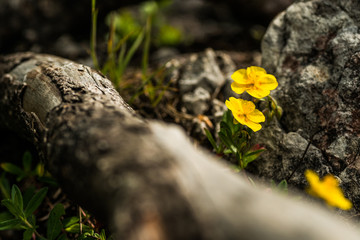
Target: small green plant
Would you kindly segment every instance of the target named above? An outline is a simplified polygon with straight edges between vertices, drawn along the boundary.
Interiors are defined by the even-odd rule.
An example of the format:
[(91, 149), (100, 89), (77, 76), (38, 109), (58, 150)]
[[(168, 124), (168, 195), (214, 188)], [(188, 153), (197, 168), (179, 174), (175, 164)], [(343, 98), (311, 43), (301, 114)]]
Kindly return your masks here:
[(232, 114), (230, 110), (227, 110), (224, 114), (222, 119), (220, 123), (220, 130), (218, 134), (220, 139), (220, 143), (218, 145), (211, 134), (208, 129), (204, 129), (206, 134), (215, 151), (219, 155), (232, 155), (233, 158), (237, 159), (237, 164), (240, 169), (246, 168), (248, 164), (256, 159), (264, 150), (266, 149), (257, 145), (251, 146), (250, 142), (251, 136), (248, 129), (246, 129), (243, 125), (235, 123), (234, 122)]
[(5, 195), (8, 189), (10, 188), (5, 176), (6, 173), (12, 174), (16, 176), (16, 181), (19, 182), (26, 178), (34, 180), (36, 178), (40, 182), (46, 183), (55, 187), (58, 185), (54, 178), (52, 178), (49, 172), (45, 171), (44, 164), (40, 162), (36, 164), (35, 168), (32, 168), (33, 162), (31, 152), (27, 151), (23, 154), (22, 161), (22, 168), (13, 163), (7, 162), (1, 163), (0, 166), (4, 171), (1, 176), (0, 181), (0, 189), (4, 197), (10, 197)]
[(272, 189), (282, 193), (287, 194), (288, 192), (288, 185), (286, 180), (285, 179), (281, 181), (277, 184), (276, 183), (274, 180), (271, 180), (271, 187)]
[(15, 185), (13, 185), (11, 191), (11, 197), (7, 199), (2, 200), (1, 204), (8, 209), (8, 211), (12, 214), (14, 218), (13, 218), (0, 222), (0, 230), (13, 229), (21, 229), (25, 230), (23, 234), (23, 239), (26, 240), (31, 239), (32, 235), (34, 234), (41, 239), (44, 239), (37, 231), (36, 219), (34, 215), (35, 210), (38, 208), (46, 195), (48, 189), (44, 188), (40, 189), (37, 193), (33, 195), (29, 201), (24, 203), (22, 194), (19, 188)]
[(141, 95), (146, 96), (150, 103), (151, 107), (155, 108), (160, 102), (162, 99), (164, 94), (168, 91), (173, 90), (171, 91), (175, 91), (177, 90), (170, 87), (171, 83), (171, 81), (166, 81), (166, 72), (165, 74), (166, 68), (162, 67), (155, 72), (148, 76), (143, 82), (138, 89), (137, 88), (129, 101), (130, 105), (131, 104)]
[(28, 240), (35, 236), (41, 240), (54, 240), (56, 239), (61, 240), (68, 239), (65, 233), (79, 233), (84, 232), (76, 239), (93, 239), (106, 240), (105, 230), (102, 230), (100, 234), (96, 233), (88, 225), (81, 225), (78, 217), (73, 217), (62, 219), (65, 214), (64, 204), (56, 204), (50, 212), (47, 222), (46, 237), (42, 236), (37, 230), (36, 218), (34, 213), (39, 207), (46, 196), (48, 188), (42, 188), (27, 201), (24, 201), (24, 198), (20, 190), (17, 185), (13, 185), (11, 189), (11, 198), (2, 200), (1, 203), (13, 216), (12, 218), (2, 212), (2, 220), (0, 217), (0, 230), (5, 230), (12, 229), (23, 230), (23, 240)]
[(100, 234), (96, 233), (92, 230), (90, 231), (85, 233), (78, 238), (78, 240), (97, 239), (95, 240), (105, 240), (107, 239), (105, 234), (105, 230), (102, 230)]
[[(72, 239), (97, 239), (106, 240), (105, 230), (102, 230), (100, 234), (95, 232), (95, 227), (91, 225), (90, 216), (83, 211), (79, 212), (79, 217), (66, 215), (63, 203), (58, 203), (51, 207), (49, 212), (49, 206), (42, 201), (46, 198), (48, 203), (51, 200), (46, 196), (50, 189), (58, 189), (57, 183), (44, 168), (42, 163), (37, 164), (34, 170), (32, 168), (33, 162), (31, 154), (28, 151), (24, 153), (22, 160), (22, 168), (12, 163), (1, 163), (0, 165), (3, 170), (0, 179), (0, 187), (2, 195), (1, 205), (5, 211), (0, 212), (0, 231), (7, 230), (14, 230), (23, 231), (23, 240), (31, 239), (48, 240), (67, 240), (70, 235)], [(46, 211), (48, 216), (45, 222), (43, 222), (43, 216), (41, 224), (37, 219), (37, 213)], [(23, 186), (23, 191), (14, 183), (11, 188), (9, 179), (13, 179)], [(7, 178), (6, 174), (14, 175), (16, 178)], [(37, 190), (40, 185), (48, 185)], [(87, 221), (90, 225), (84, 225)]]
[(32, 165), (32, 158), (31, 153), (27, 151), (23, 154), (22, 161), (22, 168), (21, 168), (16, 165), (12, 163), (6, 162), (0, 164), (0, 167), (6, 172), (13, 174), (17, 176), (16, 179), (18, 182), (22, 180), (27, 177), (43, 176), (44, 174), (44, 165), (40, 163), (34, 168), (36, 169), (31, 169)]
[[(266, 115), (269, 121), (275, 116), (280, 118), (282, 113), (282, 109), (272, 97), (268, 96), (271, 90), (275, 89), (278, 84), (275, 77), (271, 74), (267, 74), (263, 68), (253, 66), (246, 69), (242, 69), (238, 70), (231, 76), (234, 81), (231, 86), (233, 91), (240, 94), (246, 91), (256, 99), (249, 101), (230, 97), (225, 103), (228, 109), (224, 114), (220, 124), (220, 130), (218, 134), (220, 142), (218, 145), (209, 130), (205, 129), (206, 136), (212, 145), (215, 151), (219, 155), (232, 155), (236, 160), (237, 166), (240, 170), (245, 168), (253, 161), (258, 158), (265, 148), (256, 144), (252, 146), (251, 139), (251, 135), (262, 128), (261, 123), (266, 121)], [(256, 108), (256, 103), (265, 102), (265, 107), (263, 113)]]

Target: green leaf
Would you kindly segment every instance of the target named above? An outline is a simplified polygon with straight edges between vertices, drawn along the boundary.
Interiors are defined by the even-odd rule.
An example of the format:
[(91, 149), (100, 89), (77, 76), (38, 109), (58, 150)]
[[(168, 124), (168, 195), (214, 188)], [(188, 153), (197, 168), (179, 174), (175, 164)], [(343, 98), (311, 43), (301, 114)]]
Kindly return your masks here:
[(106, 230), (102, 229), (100, 235), (101, 240), (106, 240), (106, 236), (105, 231)]
[(281, 191), (282, 192), (287, 193), (288, 191), (288, 185), (286, 180), (285, 179), (283, 180), (277, 185), (277, 189)]
[[(81, 224), (77, 223), (75, 224), (74, 224), (70, 226), (65, 228), (65, 231), (71, 233), (80, 233), (80, 225)], [(84, 232), (88, 232), (92, 229), (89, 226), (82, 224), (82, 231)]]
[(243, 125), (239, 123), (240, 124), (234, 124), (233, 122), (233, 128), (234, 132), (238, 132), (242, 130), (242, 127)]
[(63, 224), (64, 228), (70, 227), (72, 225), (79, 222), (80, 221), (79, 217), (68, 217), (67, 219), (66, 217), (63, 221)]
[(205, 133), (209, 141), (213, 147), (216, 152), (218, 152), (218, 147), (212, 135), (208, 129), (206, 128), (204, 128)]
[(27, 188), (23, 194), (23, 199), (24, 207), (25, 209), (28, 204), (30, 200), (34, 194), (35, 190), (36, 190), (35, 186), (31, 185), (31, 186)]
[(128, 52), (127, 52), (125, 57), (123, 61), (120, 63), (121, 75), (124, 73), (126, 67), (130, 61), (132, 57), (136, 51), (139, 47), (144, 38), (145, 30), (142, 30), (130, 48)]
[(11, 194), (11, 198), (14, 204), (22, 211), (23, 211), (23, 201), (22, 194), (20, 190), (17, 186), (17, 185), (14, 184), (12, 187)]
[(243, 150), (248, 144), (245, 140), (241, 139), (239, 142), (238, 149), (239, 152), (243, 152)]
[(276, 116), (278, 120), (280, 120), (283, 114), (283, 109), (279, 106), (277, 106), (276, 111)]
[(16, 229), (17, 227), (21, 222), (21, 220), (19, 219), (12, 219), (8, 220), (0, 222), (0, 231), (11, 229)]
[(226, 146), (226, 147), (232, 151), (232, 153), (236, 154), (237, 150), (237, 149), (233, 143), (231, 138), (229, 138), (224, 134), (221, 132), (219, 132), (219, 136), (221, 140)]
[(33, 173), (32, 174), (40, 177), (44, 176), (45, 173), (44, 164), (40, 163), (39, 162), (33, 171)]
[(226, 135), (226, 136), (230, 138), (231, 136), (232, 138), (232, 131), (228, 124), (225, 122), (220, 122), (220, 132), (221, 132)]
[(224, 112), (222, 119), (222, 121), (226, 123), (230, 123), (231, 124), (233, 118), (232, 114), (230, 110), (228, 110)]
[(23, 240), (30, 240), (34, 232), (34, 229), (30, 228), (26, 230), (25, 230), (23, 234)]
[(5, 171), (18, 176), (18, 178), (17, 180), (19, 181), (26, 175), (24, 171), (22, 169), (15, 165), (11, 163), (2, 163), (1, 162), (0, 167), (4, 169), (4, 171)]
[(248, 157), (256, 155), (257, 158), (262, 152), (263, 152), (267, 149), (264, 148), (259, 149), (254, 151), (248, 151), (247, 154), (246, 152), (244, 156)]
[(30, 172), (31, 170), (32, 156), (30, 152), (28, 151), (27, 150), (24, 154), (22, 159), (23, 165), (25, 172)]
[(51, 186), (52, 187), (57, 187), (59, 186), (55, 178), (46, 176), (42, 176), (42, 177), (37, 178), (39, 182), (41, 182)]
[(48, 240), (53, 240), (61, 233), (62, 225), (61, 220), (60, 222), (60, 217), (65, 214), (64, 206), (61, 204), (56, 204), (50, 213), (48, 221), (47, 232), (47, 236)]
[(40, 205), (47, 193), (48, 189), (49, 188), (45, 188), (47, 187), (40, 189), (30, 200), (28, 204), (25, 209), (25, 214), (26, 218), (30, 216)]
[(229, 149), (226, 149), (222, 152), (227, 155), (228, 154), (234, 153)]
[(245, 166), (245, 167), (251, 162), (257, 159), (264, 150), (265, 152), (265, 149), (260, 149), (255, 151), (249, 152), (245, 154), (244, 155), (242, 160)]
[(8, 211), (2, 211), (4, 212), (0, 212), (0, 222), (3, 222), (4, 221), (13, 219), (13, 215)]
[(61, 234), (57, 239), (58, 240), (68, 240), (68, 239), (65, 233)]
[(18, 208), (19, 207), (15, 205), (11, 199), (5, 199), (1, 201), (2, 205), (4, 205), (10, 212), (12, 214), (16, 217), (20, 217), (22, 215), (22, 211)]
[(5, 172), (3, 172), (0, 179), (0, 190), (3, 196), (3, 199), (9, 199), (10, 197), (10, 185), (8, 180), (5, 176)]
[(34, 228), (38, 227), (36, 225), (36, 218), (34, 214), (31, 214), (30, 217), (27, 218), (28, 222), (33, 226), (36, 226)]

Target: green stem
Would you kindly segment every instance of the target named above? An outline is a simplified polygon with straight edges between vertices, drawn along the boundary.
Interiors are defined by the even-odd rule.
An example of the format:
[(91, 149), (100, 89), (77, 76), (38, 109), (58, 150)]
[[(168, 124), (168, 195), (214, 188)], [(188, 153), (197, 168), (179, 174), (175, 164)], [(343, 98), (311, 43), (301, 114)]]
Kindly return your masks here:
[(145, 81), (147, 74), (148, 65), (149, 53), (151, 36), (152, 18), (152, 15), (148, 16), (146, 24), (144, 47), (144, 51), (142, 61), (142, 72), (143, 78)]
[(28, 228), (33, 229), (36, 236), (42, 239), (43, 239), (45, 238), (38, 233), (33, 225), (27, 221), (27, 219), (20, 217), (20, 218), (22, 221)]
[(96, 33), (97, 17), (98, 11), (95, 7), (96, 3), (96, 0), (92, 0), (92, 12), (91, 10), (92, 16), (92, 20), (91, 39), (90, 45), (91, 51), (91, 55), (95, 69), (99, 69), (99, 66), (96, 51)]

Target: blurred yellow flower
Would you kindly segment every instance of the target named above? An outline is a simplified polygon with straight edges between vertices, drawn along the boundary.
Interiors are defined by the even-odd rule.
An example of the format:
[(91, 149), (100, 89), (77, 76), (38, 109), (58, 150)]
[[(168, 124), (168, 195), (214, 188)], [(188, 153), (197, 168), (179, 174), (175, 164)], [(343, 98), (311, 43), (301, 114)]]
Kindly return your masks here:
[(255, 66), (251, 66), (246, 69), (240, 69), (234, 72), (230, 77), (235, 81), (231, 85), (232, 90), (236, 93), (240, 94), (246, 91), (252, 96), (256, 98), (262, 98), (270, 94), (270, 90), (274, 90), (278, 85), (276, 78), (272, 74), (267, 74), (266, 70), (260, 67)]
[(339, 182), (335, 177), (331, 175), (327, 175), (321, 180), (315, 172), (311, 170), (306, 170), (305, 176), (310, 185), (306, 192), (312, 195), (324, 199), (328, 205), (339, 208), (344, 210), (348, 210), (352, 208), (352, 204), (349, 200), (344, 197), (342, 190), (339, 186)]
[(228, 101), (227, 99), (225, 103), (227, 107), (227, 108), (231, 110), (235, 119), (240, 123), (247, 126), (253, 130), (255, 132), (261, 129), (261, 124), (260, 126), (259, 122), (263, 122), (265, 121), (265, 117), (262, 112), (257, 109), (255, 109), (255, 105), (253, 102), (240, 99), (237, 99), (233, 97), (230, 97)]

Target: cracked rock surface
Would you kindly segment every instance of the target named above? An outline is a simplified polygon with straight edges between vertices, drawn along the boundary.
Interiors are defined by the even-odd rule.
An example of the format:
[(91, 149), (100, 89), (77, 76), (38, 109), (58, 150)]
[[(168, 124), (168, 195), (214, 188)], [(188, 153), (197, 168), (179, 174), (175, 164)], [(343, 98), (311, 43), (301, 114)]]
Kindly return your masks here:
[(300, 1), (292, 5), (285, 11), (275, 18), (265, 34), (262, 44), (262, 66), (277, 77), (280, 86), (272, 93), (284, 110), (284, 114), (279, 124), (272, 124), (268, 129), (258, 132), (256, 141), (269, 149), (251, 166), (250, 171), (264, 177), (280, 181), (285, 178), (293, 185), (303, 188), (305, 183), (304, 174), (305, 169), (313, 169), (321, 176), (330, 173), (339, 177), (346, 196), (351, 200), (354, 205), (353, 212), (360, 213), (360, 154), (360, 36), (359, 32), (360, 20), (359, 15), (360, 5), (357, 0), (340, 1), (313, 0), (311, 1)]

